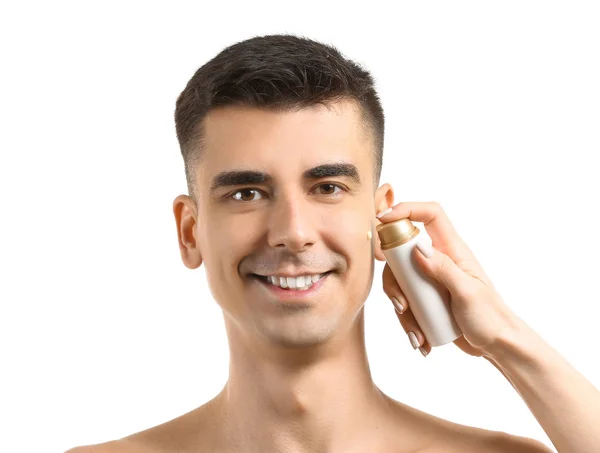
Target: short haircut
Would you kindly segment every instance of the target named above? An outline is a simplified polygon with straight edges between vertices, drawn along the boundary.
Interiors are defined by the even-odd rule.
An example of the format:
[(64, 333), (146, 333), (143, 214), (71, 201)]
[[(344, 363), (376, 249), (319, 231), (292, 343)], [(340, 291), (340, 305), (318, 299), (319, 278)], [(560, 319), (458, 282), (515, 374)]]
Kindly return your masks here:
[(197, 187), (195, 169), (202, 155), (204, 134), (203, 119), (213, 108), (238, 105), (278, 111), (297, 110), (318, 104), (327, 105), (336, 101), (349, 100), (356, 102), (360, 108), (363, 124), (372, 135), (374, 182), (378, 185), (382, 167), (384, 132), (384, 113), (370, 73), (358, 64), (345, 58), (337, 48), (303, 37), (287, 34), (279, 34), (253, 37), (227, 47), (197, 70), (177, 99), (175, 113), (176, 132), (184, 162), (187, 184), (190, 196), (196, 201)]

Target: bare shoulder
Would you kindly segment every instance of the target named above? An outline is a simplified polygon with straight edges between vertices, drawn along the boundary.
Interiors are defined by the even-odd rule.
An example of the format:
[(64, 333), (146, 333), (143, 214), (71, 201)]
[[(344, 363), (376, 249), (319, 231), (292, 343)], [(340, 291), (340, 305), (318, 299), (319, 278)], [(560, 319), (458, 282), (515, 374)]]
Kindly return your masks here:
[[(181, 445), (178, 441), (178, 436), (181, 431), (177, 429), (178, 423), (174, 420), (169, 422), (132, 434), (124, 438), (103, 443), (90, 445), (79, 446), (68, 450), (64, 453), (169, 453), (173, 452), (188, 451), (185, 449), (180, 449)], [(186, 440), (182, 436), (181, 441)]]
[(140, 449), (140, 446), (126, 439), (120, 439), (98, 444), (73, 447), (64, 453), (146, 453), (149, 451)]
[(540, 441), (535, 439), (511, 434), (501, 431), (497, 431), (461, 424), (435, 416), (394, 400), (389, 400), (398, 413), (404, 414), (403, 419), (405, 424), (410, 419), (411, 432), (421, 439), (427, 439), (418, 450), (420, 453), (551, 453), (556, 452)]
[(424, 453), (432, 453), (442, 451), (469, 453), (553, 453), (556, 452), (540, 441), (532, 438), (510, 434), (502, 431), (498, 431), (490, 430), (447, 422), (444, 436), (442, 436), (444, 447), (440, 444), (435, 448), (427, 449)]
[(532, 438), (510, 434), (505, 432), (493, 431), (487, 431), (486, 439), (484, 440), (485, 452), (494, 453), (555, 453), (555, 451), (551, 449), (546, 445), (540, 441)]
[(210, 402), (202, 406), (167, 422), (158, 425), (129, 435), (123, 438), (99, 444), (80, 446), (70, 449), (64, 453), (163, 453), (195, 451), (200, 447), (204, 448), (209, 445), (210, 437), (209, 433), (215, 429), (208, 413)]

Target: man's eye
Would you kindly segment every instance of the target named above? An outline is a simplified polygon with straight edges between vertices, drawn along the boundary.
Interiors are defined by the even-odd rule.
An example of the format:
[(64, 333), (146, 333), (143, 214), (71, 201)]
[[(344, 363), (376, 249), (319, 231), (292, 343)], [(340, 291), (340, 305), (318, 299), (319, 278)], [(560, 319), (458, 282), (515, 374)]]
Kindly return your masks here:
[(239, 201), (253, 201), (257, 198), (253, 198), (252, 194), (258, 194), (259, 192), (258, 190), (254, 189), (243, 189), (236, 192), (232, 195), (232, 198)]
[(336, 194), (335, 189), (336, 188), (342, 190), (344, 189), (340, 186), (336, 184), (330, 183), (326, 183), (318, 186), (318, 187), (326, 189), (322, 192), (325, 195), (332, 195)]
[[(250, 188), (245, 188), (247, 189), (242, 189), (232, 194), (231, 197), (235, 200), (245, 202), (255, 201), (259, 199), (263, 198), (259, 190)], [(324, 183), (317, 186), (321, 190), (321, 194), (326, 195), (335, 195), (345, 189), (339, 185), (331, 183)], [(260, 198), (256, 198), (256, 194), (260, 194)], [(335, 188), (340, 189), (336, 192)]]

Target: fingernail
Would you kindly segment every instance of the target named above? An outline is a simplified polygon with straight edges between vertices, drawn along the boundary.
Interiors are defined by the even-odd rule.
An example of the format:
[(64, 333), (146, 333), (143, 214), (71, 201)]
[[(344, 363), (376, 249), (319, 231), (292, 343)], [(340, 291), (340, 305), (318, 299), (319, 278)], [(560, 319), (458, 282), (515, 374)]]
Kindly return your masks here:
[(404, 307), (395, 297), (391, 297), (391, 300), (395, 307), (396, 311), (400, 313), (401, 314), (403, 313), (405, 309)]
[(377, 218), (380, 218), (392, 211), (392, 208), (389, 208), (381, 212), (376, 215)]
[(414, 350), (415, 349), (419, 348), (420, 345), (418, 340), (414, 332), (410, 331), (409, 330), (408, 335), (412, 346)]
[(422, 241), (416, 241), (416, 246), (422, 254), (429, 258), (434, 255), (434, 251), (432, 247), (428, 242)]
[(423, 356), (425, 357), (429, 354), (428, 353), (424, 347), (419, 347), (419, 349)]

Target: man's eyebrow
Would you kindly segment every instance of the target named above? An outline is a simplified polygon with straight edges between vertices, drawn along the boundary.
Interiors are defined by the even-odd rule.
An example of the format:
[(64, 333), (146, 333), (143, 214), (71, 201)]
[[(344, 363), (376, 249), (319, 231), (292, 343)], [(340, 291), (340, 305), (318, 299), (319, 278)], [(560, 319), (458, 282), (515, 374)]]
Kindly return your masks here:
[(271, 180), (271, 176), (263, 172), (246, 170), (236, 170), (234, 171), (226, 171), (220, 173), (214, 178), (210, 188), (211, 194), (220, 188), (230, 186), (259, 184), (267, 182)]
[[(222, 187), (245, 185), (261, 184), (272, 180), (272, 176), (264, 172), (248, 170), (236, 170), (221, 172), (214, 178), (210, 188), (211, 193)], [(357, 167), (355, 165), (347, 163), (333, 163), (331, 164), (323, 164), (307, 170), (303, 173), (303, 178), (308, 180), (342, 176), (350, 178), (360, 185), (360, 179)]]
[(325, 164), (317, 166), (308, 170), (303, 173), (303, 177), (306, 179), (318, 179), (326, 177), (334, 177), (343, 176), (351, 178), (355, 183), (360, 184), (360, 179), (357, 167), (352, 164), (340, 162), (340, 163)]

